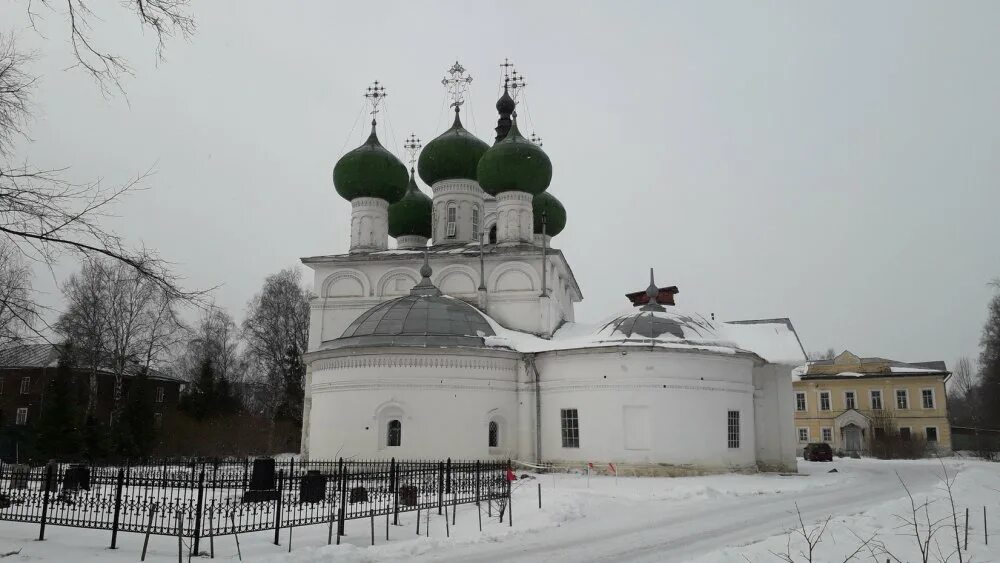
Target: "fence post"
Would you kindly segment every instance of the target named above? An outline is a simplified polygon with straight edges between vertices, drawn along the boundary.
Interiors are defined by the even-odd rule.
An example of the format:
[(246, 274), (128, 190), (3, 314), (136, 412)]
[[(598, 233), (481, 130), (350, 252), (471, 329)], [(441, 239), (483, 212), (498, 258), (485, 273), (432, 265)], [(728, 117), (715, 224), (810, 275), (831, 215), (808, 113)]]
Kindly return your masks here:
[(199, 474), (195, 520), (195, 528), (193, 532), (193, 551), (196, 557), (199, 553), (200, 542), (204, 505), (204, 491), (205, 469), (204, 463), (202, 463), (202, 467)]
[(540, 510), (542, 507), (542, 500), (541, 483), (537, 483), (538, 491), (538, 504)]
[(512, 482), (509, 477), (512, 470), (510, 461), (508, 458), (507, 467), (507, 475), (506, 473), (505, 478), (507, 485), (507, 511), (508, 521), (509, 527), (512, 527)]
[(441, 515), (443, 507), (444, 481), (444, 463), (439, 461), (438, 466), (438, 514)]
[[(42, 512), (39, 536), (38, 540), (43, 542), (44, 538), (45, 526), (47, 519), (47, 513), (49, 501), (50, 487), (54, 479), (53, 475), (54, 469), (54, 464), (47, 464), (46, 469), (44, 486)], [(985, 507), (984, 509), (984, 519), (985, 517)]]
[(144, 539), (142, 553), (140, 561), (145, 561), (149, 538), (155, 513), (158, 505), (155, 502), (151, 507), (148, 521)]
[(450, 494), (452, 491), (452, 462), (450, 457), (447, 458), (446, 473), (446, 480), (445, 493)]
[(279, 540), (281, 517), (283, 491), (284, 473), (283, 469), (279, 470), (278, 477), (277, 498), (276, 505), (275, 520), (274, 545), (280, 545)]
[(340, 503), (340, 507), (338, 519), (338, 544), (339, 546), (341, 536), (345, 535), (346, 503), (347, 505), (347, 482), (348, 476), (343, 461), (343, 457), (339, 458), (340, 476), (340, 486), (341, 492)]
[(399, 526), (399, 522), (398, 518), (399, 514), (399, 495), (398, 470), (394, 456), (391, 460), (390, 472), (391, 470), (391, 483), (394, 500), (393, 511), (394, 515), (393, 520), (393, 525)]
[(116, 492), (114, 513), (112, 527), (112, 536), (110, 549), (116, 549), (117, 536), (119, 528), (121, 504), (124, 481), (124, 468), (120, 467), (118, 471), (116, 486)]

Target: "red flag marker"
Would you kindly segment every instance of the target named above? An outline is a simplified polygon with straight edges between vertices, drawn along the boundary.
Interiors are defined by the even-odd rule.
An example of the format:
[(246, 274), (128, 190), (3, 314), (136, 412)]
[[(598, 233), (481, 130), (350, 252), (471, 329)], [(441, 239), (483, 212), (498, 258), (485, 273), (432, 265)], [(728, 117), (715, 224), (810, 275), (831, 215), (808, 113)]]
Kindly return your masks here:
[(517, 480), (517, 478), (514, 472), (509, 468), (507, 470), (507, 479), (508, 481), (512, 481)]

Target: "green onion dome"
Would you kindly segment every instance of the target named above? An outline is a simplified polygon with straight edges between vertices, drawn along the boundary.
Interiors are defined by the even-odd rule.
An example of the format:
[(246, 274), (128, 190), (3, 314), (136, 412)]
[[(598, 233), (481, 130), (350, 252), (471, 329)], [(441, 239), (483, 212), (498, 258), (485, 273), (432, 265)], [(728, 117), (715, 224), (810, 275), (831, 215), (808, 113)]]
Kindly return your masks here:
[(361, 146), (347, 153), (337, 161), (333, 171), (333, 181), (338, 194), (345, 199), (350, 201), (360, 197), (370, 197), (383, 199), (390, 203), (396, 202), (404, 196), (407, 188), (407, 175), (405, 166), (390, 152), (382, 146), (377, 137), (373, 120), (371, 134)]
[(395, 238), (410, 235), (415, 235), (430, 238), (432, 229), (432, 200), (419, 189), (415, 180), (414, 172), (411, 168), (409, 183), (403, 198), (388, 207), (388, 234)]
[(489, 148), (479, 161), (477, 172), (478, 181), (483, 190), (494, 196), (502, 192), (511, 191), (519, 191), (538, 195), (546, 189), (551, 181), (552, 171), (551, 161), (541, 147), (520, 135), (515, 118), (510, 130), (504, 139)]
[(457, 107), (452, 127), (428, 143), (421, 152), (418, 163), (419, 175), (425, 183), (431, 186), (440, 180), (457, 179), (475, 180), (477, 176), (477, 166), (480, 159), (490, 146), (474, 136), (462, 126)]
[(562, 232), (565, 227), (567, 217), (565, 208), (558, 199), (546, 191), (533, 197), (532, 203), (534, 222), (534, 233), (538, 234), (542, 234), (542, 220), (543, 212), (545, 215), (545, 234), (549, 236), (555, 236)]

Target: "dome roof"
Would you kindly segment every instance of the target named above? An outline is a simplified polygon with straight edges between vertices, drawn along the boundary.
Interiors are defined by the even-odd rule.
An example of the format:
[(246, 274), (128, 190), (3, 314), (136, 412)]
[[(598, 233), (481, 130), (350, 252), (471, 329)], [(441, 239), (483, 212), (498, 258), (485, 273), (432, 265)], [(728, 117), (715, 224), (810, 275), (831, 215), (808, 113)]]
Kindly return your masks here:
[(361, 146), (347, 153), (337, 161), (333, 171), (333, 182), (339, 195), (349, 201), (362, 197), (380, 198), (392, 203), (402, 198), (407, 189), (407, 176), (405, 166), (390, 152), (381, 145), (377, 137), (373, 120), (371, 134)]
[(409, 183), (404, 196), (398, 201), (390, 205), (388, 209), (388, 234), (396, 238), (408, 235), (416, 235), (430, 238), (432, 228), (432, 199), (422, 192), (417, 185), (412, 168)]
[(487, 150), (479, 161), (477, 172), (478, 181), (483, 190), (492, 195), (507, 191), (520, 191), (537, 195), (545, 191), (551, 181), (552, 171), (551, 161), (541, 147), (522, 136), (518, 130), (516, 117), (506, 137)]
[(550, 192), (546, 191), (533, 197), (532, 203), (534, 220), (534, 233), (538, 234), (542, 234), (542, 221), (543, 211), (545, 214), (545, 234), (551, 236), (555, 236), (562, 232), (566, 223), (566, 210), (559, 200), (553, 196)]
[(411, 290), (410, 294), (378, 304), (361, 315), (351, 323), (340, 338), (324, 343), (324, 347), (328, 349), (369, 346), (473, 347), (484, 347), (484, 337), (495, 336), (495, 332), (482, 313), (471, 305), (460, 300), (443, 295), (430, 281), (431, 270), (425, 252), (425, 262), (421, 269), (422, 280)]
[(480, 159), (490, 146), (474, 136), (462, 126), (457, 107), (452, 127), (428, 143), (421, 152), (418, 163), (419, 174), (423, 181), (430, 185), (442, 180), (455, 179), (475, 180), (477, 176), (477, 166)]

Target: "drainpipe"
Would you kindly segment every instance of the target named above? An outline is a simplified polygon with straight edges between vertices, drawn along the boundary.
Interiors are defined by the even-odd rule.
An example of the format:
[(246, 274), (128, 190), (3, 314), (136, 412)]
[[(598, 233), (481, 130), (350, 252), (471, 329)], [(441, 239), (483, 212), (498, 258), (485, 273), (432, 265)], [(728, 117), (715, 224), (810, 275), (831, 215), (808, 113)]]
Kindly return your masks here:
[(526, 367), (533, 376), (535, 385), (535, 412), (536, 416), (535, 433), (535, 463), (540, 465), (542, 463), (541, 426), (541, 410), (540, 387), (540, 380), (539, 373), (535, 364), (535, 358), (534, 354), (526, 354), (525, 359)]

